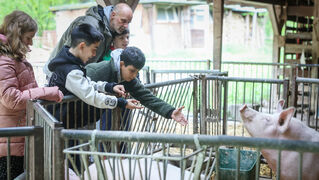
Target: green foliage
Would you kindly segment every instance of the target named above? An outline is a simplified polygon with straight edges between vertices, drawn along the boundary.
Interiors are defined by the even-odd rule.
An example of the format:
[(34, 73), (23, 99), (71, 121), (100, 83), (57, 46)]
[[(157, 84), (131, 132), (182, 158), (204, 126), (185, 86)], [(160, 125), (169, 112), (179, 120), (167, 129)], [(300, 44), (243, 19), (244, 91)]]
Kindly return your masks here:
[(39, 28), (38, 32), (41, 36), (43, 30), (47, 30), (54, 29), (55, 27), (54, 15), (53, 14), (49, 9), (51, 6), (55, 6), (59, 5), (77, 3), (83, 2), (86, 0), (22, 0), (24, 1), (18, 0), (1, 0), (0, 3), (0, 23), (2, 23), (5, 16), (15, 10), (19, 10), (23, 11), (27, 13), (31, 16), (37, 21)]

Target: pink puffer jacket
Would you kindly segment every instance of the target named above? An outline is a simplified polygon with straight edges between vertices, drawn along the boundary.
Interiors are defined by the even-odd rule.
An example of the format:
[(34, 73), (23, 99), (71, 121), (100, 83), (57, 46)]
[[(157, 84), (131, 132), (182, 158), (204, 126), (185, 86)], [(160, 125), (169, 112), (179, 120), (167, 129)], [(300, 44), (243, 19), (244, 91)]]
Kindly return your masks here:
[[(6, 56), (0, 56), (0, 128), (9, 127), (26, 126), (26, 104), (27, 100), (32, 99), (42, 99), (52, 101), (60, 101), (63, 97), (59, 91), (57, 87), (49, 87), (39, 88), (35, 80), (33, 69), (30, 63), (25, 60), (21, 62), (16, 61)], [(10, 147), (11, 155), (16, 156), (24, 156), (24, 137), (19, 137), (17, 138), (11, 138), (10, 141), (11, 142)], [(0, 157), (7, 156), (7, 138), (0, 138)]]

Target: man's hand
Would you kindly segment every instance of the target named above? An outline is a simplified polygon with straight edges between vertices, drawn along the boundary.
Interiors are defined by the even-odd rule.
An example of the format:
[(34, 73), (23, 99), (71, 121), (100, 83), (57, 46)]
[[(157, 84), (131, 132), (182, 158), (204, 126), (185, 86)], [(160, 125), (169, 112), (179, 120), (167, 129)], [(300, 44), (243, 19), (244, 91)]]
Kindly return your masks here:
[(117, 94), (121, 97), (125, 97), (125, 89), (123, 85), (117, 85), (113, 87), (114, 94), (115, 93)]
[(172, 120), (173, 118), (174, 120), (182, 125), (187, 125), (188, 123), (188, 122), (185, 118), (182, 112), (182, 109), (185, 107), (183, 106), (181, 107), (180, 107), (174, 110), (171, 116)]
[(130, 109), (142, 109), (143, 107), (139, 105), (139, 101), (134, 99), (127, 99), (127, 103), (125, 108)]

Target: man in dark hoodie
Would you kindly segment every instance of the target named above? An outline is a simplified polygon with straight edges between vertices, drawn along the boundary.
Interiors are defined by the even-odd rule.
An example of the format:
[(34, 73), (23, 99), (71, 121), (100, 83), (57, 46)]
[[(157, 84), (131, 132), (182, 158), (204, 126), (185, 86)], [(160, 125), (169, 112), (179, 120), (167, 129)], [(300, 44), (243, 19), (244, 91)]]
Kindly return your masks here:
[[(58, 86), (64, 95), (74, 95), (86, 103), (85, 106), (90, 105), (99, 108), (106, 108), (111, 109), (118, 107), (131, 109), (142, 108), (136, 105), (138, 101), (131, 99), (127, 100), (104, 94), (103, 92), (116, 93), (124, 96), (124, 89), (123, 85), (119, 85), (116, 83), (111, 83), (99, 81), (98, 82), (92, 81), (86, 75), (86, 71), (84, 67), (88, 60), (95, 55), (100, 43), (103, 39), (103, 35), (92, 26), (88, 24), (81, 24), (73, 29), (71, 33), (71, 47), (64, 46), (57, 55), (49, 64), (49, 70), (53, 72), (48, 86)], [(66, 109), (68, 107), (62, 107), (63, 119), (64, 121), (67, 114)], [(75, 111), (69, 110), (69, 116), (73, 116)], [(77, 112), (80, 112), (80, 102), (77, 107)], [(80, 116), (76, 120), (78, 125), (80, 121)], [(56, 111), (60, 111), (60, 107), (56, 107)], [(74, 127), (65, 127), (69, 129)], [(75, 108), (71, 104), (70, 107)], [(59, 119), (59, 115), (55, 118)], [(66, 124), (74, 124), (73, 122)], [(85, 110), (88, 109), (84, 107)]]
[(48, 65), (53, 58), (57, 55), (64, 45), (71, 46), (71, 33), (73, 29), (77, 26), (81, 24), (89, 24), (96, 28), (99, 32), (103, 34), (104, 38), (100, 43), (97, 50), (95, 57), (90, 58), (89, 62), (97, 62), (101, 61), (108, 51), (112, 41), (115, 34), (122, 34), (124, 30), (128, 28), (128, 24), (131, 22), (133, 14), (132, 9), (127, 4), (123, 3), (118, 3), (120, 4), (109, 6), (103, 7), (99, 5), (92, 7), (88, 9), (85, 16), (81, 16), (75, 19), (64, 33), (61, 38), (58, 44), (53, 51), (43, 69), (44, 73), (47, 75), (47, 79), (51, 78), (52, 72), (48, 69)]

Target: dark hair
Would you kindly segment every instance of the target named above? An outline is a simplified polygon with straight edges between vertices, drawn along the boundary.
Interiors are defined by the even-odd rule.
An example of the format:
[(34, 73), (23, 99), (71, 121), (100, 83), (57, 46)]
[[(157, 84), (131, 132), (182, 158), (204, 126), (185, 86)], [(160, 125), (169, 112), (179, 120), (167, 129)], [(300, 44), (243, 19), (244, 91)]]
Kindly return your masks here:
[(16, 10), (6, 16), (5, 17), (2, 24), (0, 28), (0, 34), (2, 34), (6, 36), (8, 43), (2, 43), (0, 40), (0, 55), (6, 54), (8, 56), (18, 61), (22, 61), (25, 57), (26, 53), (28, 52), (28, 48), (22, 41), (22, 37), (24, 33), (32, 32), (36, 32), (38, 28), (36, 21), (30, 16), (24, 12), (22, 11)]
[(94, 43), (99, 42), (104, 40), (104, 37), (102, 33), (101, 33), (95, 28), (89, 24), (82, 24), (78, 26), (77, 26), (72, 30), (71, 35), (71, 47), (74, 48), (79, 44), (84, 41), (86, 45), (89, 46)]
[(132, 65), (136, 68), (138, 69), (142, 69), (145, 64), (145, 58), (144, 54), (139, 48), (135, 47), (128, 47), (124, 49), (120, 56), (121, 61), (124, 61), (124, 64), (125, 66)]

